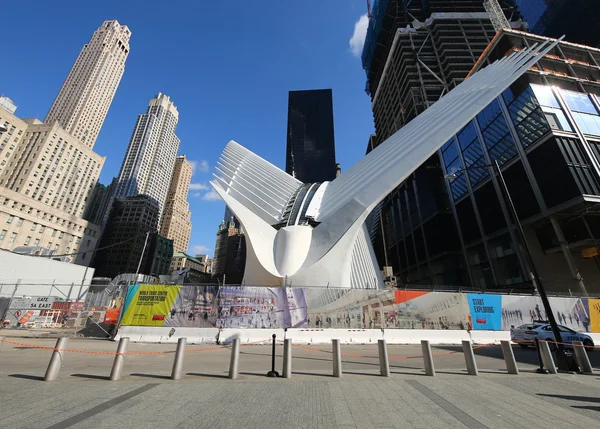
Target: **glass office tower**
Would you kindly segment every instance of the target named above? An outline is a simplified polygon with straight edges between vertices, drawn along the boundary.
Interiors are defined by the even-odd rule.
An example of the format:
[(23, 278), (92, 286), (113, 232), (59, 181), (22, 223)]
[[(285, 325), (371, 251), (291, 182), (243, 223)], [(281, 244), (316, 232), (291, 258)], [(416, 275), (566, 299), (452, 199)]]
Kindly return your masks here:
[(320, 90), (290, 91), (288, 105), (287, 146), (286, 161), (286, 172), (302, 182), (307, 183), (330, 181), (336, 177), (332, 89), (322, 89)]

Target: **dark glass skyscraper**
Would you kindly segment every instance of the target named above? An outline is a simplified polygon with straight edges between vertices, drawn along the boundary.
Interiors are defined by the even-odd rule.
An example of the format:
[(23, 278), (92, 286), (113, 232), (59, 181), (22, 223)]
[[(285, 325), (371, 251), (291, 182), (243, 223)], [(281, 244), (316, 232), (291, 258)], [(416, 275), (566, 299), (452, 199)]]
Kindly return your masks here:
[(336, 178), (332, 91), (331, 89), (322, 89), (319, 90), (290, 91), (288, 103), (287, 149), (286, 162), (286, 172), (304, 183), (330, 181)]
[(559, 37), (564, 35), (567, 41), (596, 47), (600, 46), (600, 22), (597, 12), (599, 5), (597, 0), (508, 0), (517, 5), (521, 14), (527, 22), (532, 33), (553, 37)]

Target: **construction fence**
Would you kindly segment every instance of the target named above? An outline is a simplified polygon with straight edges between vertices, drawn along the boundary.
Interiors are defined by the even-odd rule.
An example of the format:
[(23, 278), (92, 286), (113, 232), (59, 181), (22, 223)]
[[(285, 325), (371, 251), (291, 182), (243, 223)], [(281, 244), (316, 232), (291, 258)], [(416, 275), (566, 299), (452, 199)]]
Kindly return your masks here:
[[(73, 292), (70, 285), (46, 285), (46, 294), (23, 294), (20, 285), (2, 285), (0, 297), (0, 315), (3, 328), (26, 329), (33, 331), (54, 330), (68, 332), (73, 335), (106, 337), (114, 335), (116, 326), (208, 328), (261, 329), (310, 328), (315, 329), (406, 329), (507, 331), (514, 327), (537, 320), (547, 319), (541, 299), (535, 295), (470, 292), (438, 292), (411, 290), (365, 290), (244, 286), (132, 284), (110, 285), (94, 285)], [(567, 328), (581, 332), (600, 332), (600, 299), (584, 297), (551, 297), (550, 302), (557, 321)]]

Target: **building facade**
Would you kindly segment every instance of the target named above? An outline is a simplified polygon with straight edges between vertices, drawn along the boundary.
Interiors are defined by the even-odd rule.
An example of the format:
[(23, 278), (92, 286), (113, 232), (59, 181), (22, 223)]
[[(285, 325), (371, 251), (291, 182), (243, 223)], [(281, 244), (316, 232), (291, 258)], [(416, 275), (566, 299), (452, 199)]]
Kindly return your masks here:
[(567, 41), (596, 47), (600, 47), (600, 23), (597, 18), (597, 10), (598, 4), (592, 0), (509, 0), (515, 4), (529, 25), (529, 30), (533, 33), (557, 38), (565, 35)]
[(157, 233), (153, 233), (149, 238), (149, 243), (146, 250), (148, 254), (146, 265), (142, 273), (156, 277), (169, 274), (173, 256), (173, 240), (167, 238)]
[(118, 177), (118, 183), (115, 198), (121, 198), (143, 194), (155, 199), (159, 207), (159, 219), (163, 212), (172, 177), (180, 141), (175, 132), (178, 119), (178, 112), (176, 107), (167, 95), (160, 93), (150, 101), (146, 114), (139, 115)]
[(286, 172), (304, 183), (331, 181), (336, 177), (335, 145), (334, 136), (333, 107), (332, 92), (330, 88), (321, 90), (289, 91), (288, 108), (287, 142), (286, 151)]
[(205, 262), (189, 255), (183, 252), (177, 252), (173, 254), (171, 266), (171, 272), (186, 270), (184, 283), (208, 283), (211, 279), (211, 274), (205, 269), (207, 268)]
[(90, 222), (98, 226), (102, 229), (107, 219), (107, 217), (110, 211), (110, 205), (113, 199), (115, 190), (116, 189), (117, 179), (115, 177), (108, 186), (98, 183), (97, 183), (92, 192), (85, 209), (83, 217)]
[(44, 124), (37, 120), (21, 120), (0, 106), (0, 121), (8, 130), (0, 136), (0, 184), (0, 224), (6, 225), (0, 229), (0, 248), (12, 250), (20, 246), (38, 246), (51, 251), (56, 255), (67, 255), (68, 260), (89, 266), (92, 251), (96, 246), (99, 235), (98, 227), (81, 217), (91, 189), (98, 177), (105, 158), (98, 155), (72, 137), (56, 124)]
[[(362, 57), (362, 63), (367, 76), (366, 91), (371, 97), (376, 134), (369, 137), (367, 154), (434, 103), (447, 92), (463, 81), (496, 33), (481, 1), (454, 2), (446, 0), (424, 1), (418, 0), (407, 3), (401, 0), (374, 1)], [(459, 239), (444, 184), (439, 180), (443, 175), (439, 153), (430, 158), (384, 200), (367, 221), (379, 267), (391, 266), (399, 284), (416, 283), (427, 285), (469, 285)], [(416, 262), (413, 256), (400, 267), (392, 257), (398, 249), (405, 249), (408, 255), (417, 254), (430, 260), (427, 276), (416, 277), (415, 273), (407, 268)], [(397, 226), (388, 226), (390, 213), (401, 210), (412, 220)], [(506, 16), (518, 17), (511, 8), (505, 8)], [(422, 229), (413, 221), (421, 218), (427, 227)]]
[(49, 123), (58, 122), (62, 128), (89, 148), (93, 148), (124, 71), (125, 63), (129, 53), (129, 41), (131, 33), (127, 26), (121, 25), (115, 19), (103, 23), (101, 27), (96, 30), (90, 40), (82, 49), (48, 113), (44, 122)]
[(27, 129), (19, 142), (5, 148), (7, 164), (3, 167), (0, 177), (0, 185), (35, 200), (74, 216), (82, 217), (88, 199), (98, 178), (105, 159), (80, 142), (60, 127), (57, 121), (51, 124), (41, 123), (36, 120), (27, 120)]
[[(489, 166), (498, 162), (530, 245), (534, 262), (548, 292), (581, 294), (600, 293), (600, 276), (597, 241), (600, 225), (595, 214), (599, 211), (600, 193), (600, 93), (595, 82), (600, 81), (600, 50), (562, 41), (557, 47), (443, 146), (436, 158), (431, 159), (397, 190), (400, 198), (382, 209), (386, 256), (400, 284), (437, 285), (454, 285), (477, 289), (532, 289), (527, 261), (510, 220), (509, 205), (500, 180)], [(516, 50), (522, 50), (545, 38), (513, 30), (503, 30), (475, 66), (475, 70)], [(446, 211), (448, 220), (442, 227), (432, 214)]]
[(145, 195), (115, 199), (109, 218), (100, 243), (100, 249), (96, 253), (93, 264), (96, 269), (96, 275), (100, 277), (108, 277), (113, 278), (120, 274), (138, 272), (138, 266), (141, 274), (150, 274), (153, 262), (149, 250), (151, 239), (156, 233), (158, 225), (158, 206), (155, 200)]
[(213, 278), (228, 284), (241, 284), (243, 277), (246, 257), (245, 236), (236, 225), (233, 216), (228, 223), (222, 222), (218, 229), (214, 255), (211, 268)]
[(160, 224), (160, 234), (172, 240), (173, 240), (173, 250), (178, 253), (185, 253), (188, 247), (192, 229), (191, 218), (191, 213), (187, 199), (192, 175), (192, 165), (184, 155), (177, 157), (171, 180), (168, 194)]
[(5, 96), (0, 96), (0, 107), (4, 108), (7, 111), (12, 114), (14, 114), (18, 106), (14, 104), (13, 100)]

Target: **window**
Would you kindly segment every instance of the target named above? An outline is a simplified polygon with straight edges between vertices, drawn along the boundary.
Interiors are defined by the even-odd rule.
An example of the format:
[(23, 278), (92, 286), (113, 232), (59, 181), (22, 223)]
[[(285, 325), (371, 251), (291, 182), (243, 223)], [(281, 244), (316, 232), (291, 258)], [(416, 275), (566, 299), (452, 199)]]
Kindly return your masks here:
[(16, 225), (18, 226), (22, 226), (24, 220), (20, 218), (18, 218)]
[(34, 246), (36, 246), (36, 248), (39, 244), (40, 240), (39, 239), (35, 239), (37, 240), (34, 240)]
[(33, 223), (31, 229), (31, 231), (35, 231), (37, 227), (38, 224), (37, 223)]
[(54, 251), (58, 251), (59, 247), (59, 244), (56, 244), (54, 250)]
[(44, 225), (40, 225), (40, 227), (39, 232), (42, 233), (45, 231), (46, 227)]
[(55, 237), (56, 235), (57, 230), (53, 229), (51, 235), (51, 237)]
[(62, 239), (64, 236), (64, 232), (60, 232), (59, 237), (57, 238)]
[(48, 242), (47, 247), (47, 249), (51, 249), (52, 245), (52, 242)]
[(9, 224), (11, 224), (13, 222), (14, 216), (10, 215), (9, 216), (6, 223)]
[(30, 243), (31, 237), (29, 236), (27, 236), (25, 241), (24, 244), (24, 245), (28, 245)]
[(7, 230), (3, 229), (0, 233), (0, 241), (4, 240), (5, 236), (6, 236)]
[(9, 238), (9, 243), (12, 244), (14, 243), (17, 235), (18, 234), (13, 232), (11, 235), (10, 240)]
[(598, 112), (587, 94), (572, 91), (562, 90), (561, 92), (568, 106), (571, 110), (576, 123), (584, 134), (600, 136), (600, 119)]

